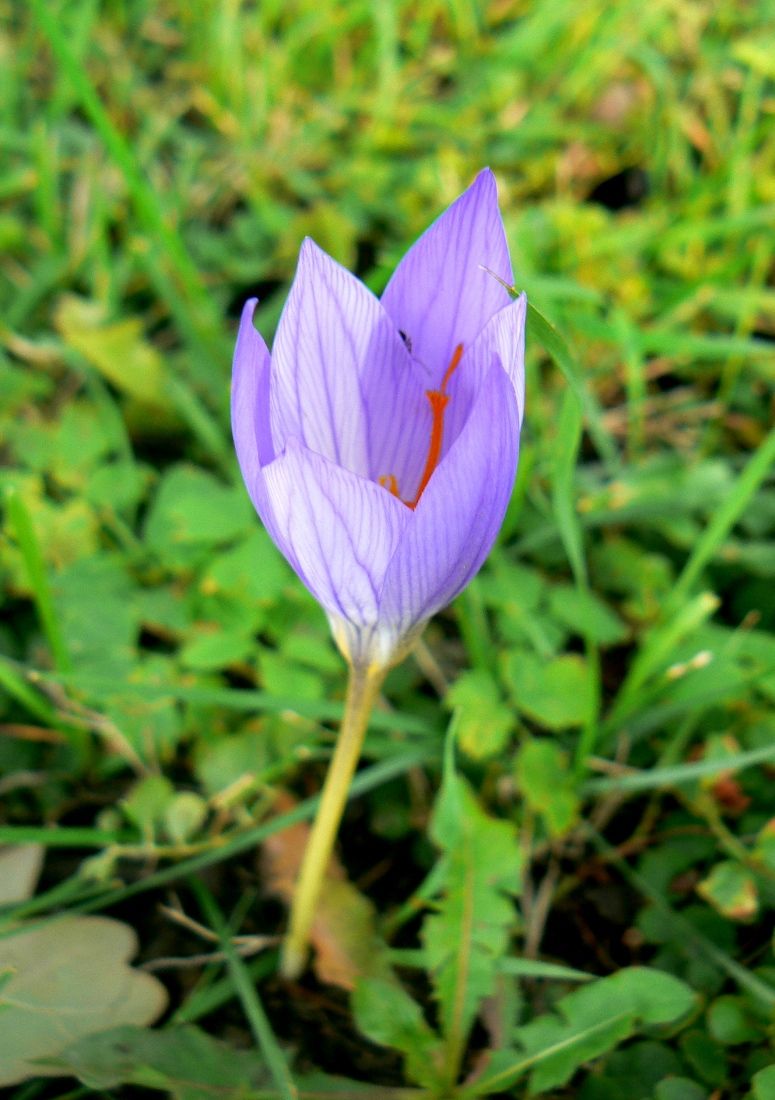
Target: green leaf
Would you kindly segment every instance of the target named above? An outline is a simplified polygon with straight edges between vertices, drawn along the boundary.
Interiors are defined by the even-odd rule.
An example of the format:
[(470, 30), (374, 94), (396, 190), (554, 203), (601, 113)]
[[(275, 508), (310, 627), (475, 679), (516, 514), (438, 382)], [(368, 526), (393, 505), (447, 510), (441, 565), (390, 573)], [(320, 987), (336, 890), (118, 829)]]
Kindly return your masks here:
[(203, 593), (208, 596), (223, 594), (268, 606), (281, 597), (291, 578), (291, 571), (265, 531), (257, 526), (246, 538), (234, 547), (219, 553), (204, 573), (200, 586)]
[(428, 1024), (419, 1005), (398, 982), (383, 978), (361, 978), (357, 982), (351, 1001), (355, 1022), (360, 1031), (372, 1042), (395, 1049), (404, 1055), (407, 1077), (416, 1083), (431, 1088), (441, 1081), (442, 1052), (440, 1041)]
[(697, 889), (698, 893), (724, 916), (730, 919), (740, 921), (752, 921), (756, 916), (759, 909), (758, 889), (755, 878), (744, 866), (732, 860), (724, 860), (714, 866), (709, 875), (698, 884)]
[(680, 1041), (680, 1049), (687, 1061), (700, 1078), (712, 1086), (718, 1087), (724, 1085), (728, 1078), (729, 1068), (726, 1053), (723, 1047), (715, 1041), (703, 1030), (695, 1029), (682, 1035)]
[(259, 667), (261, 684), (267, 691), (277, 696), (300, 699), (320, 699), (325, 697), (325, 686), (322, 677), (316, 672), (301, 666), (298, 662), (291, 660), (285, 655), (269, 649), (262, 649), (259, 654)]
[(578, 819), (579, 801), (568, 765), (567, 755), (553, 742), (547, 739), (530, 738), (522, 744), (516, 758), (516, 778), (523, 797), (529, 806), (542, 817), (551, 835), (558, 836), (568, 831)]
[(163, 818), (164, 830), (172, 842), (178, 844), (184, 844), (197, 834), (206, 820), (208, 809), (206, 801), (198, 793), (191, 791), (183, 791), (175, 794), (171, 801), (164, 807)]
[(769, 1066), (755, 1074), (752, 1080), (752, 1091), (754, 1100), (775, 1100), (775, 1066)]
[(255, 522), (247, 496), (241, 487), (225, 486), (209, 473), (189, 465), (178, 465), (166, 472), (153, 499), (145, 526), (145, 536), (149, 545), (158, 552), (162, 560), (172, 565), (188, 565), (198, 551), (228, 542), (251, 529)]
[(731, 995), (725, 995), (715, 999), (709, 1007), (707, 1016), (709, 1033), (716, 1041), (725, 1045), (735, 1045), (755, 1041), (761, 1037), (762, 1027), (756, 1025), (743, 998)]
[(611, 1050), (621, 1042), (647, 1027), (672, 1023), (690, 1012), (694, 1004), (694, 995), (686, 984), (664, 972), (642, 968), (631, 968), (581, 987), (561, 999), (555, 1007), (555, 1013), (542, 1016), (517, 1029), (515, 1036), (523, 1051), (501, 1051), (494, 1055), (486, 1072), (476, 1083), (462, 1093), (463, 1097), (484, 1095), (505, 1089), (530, 1073), (529, 1090), (532, 1095), (565, 1085), (582, 1064)]
[(654, 1100), (707, 1100), (707, 1089), (687, 1077), (671, 1077), (657, 1084), (654, 1093)]
[(676, 1079), (685, 1067), (682, 1061), (666, 1043), (651, 1039), (634, 1040), (606, 1056), (586, 1074), (579, 1088), (572, 1091), (581, 1100), (621, 1100), (625, 1097), (629, 1100), (655, 1100), (654, 1091), (666, 1079)]
[(210, 1037), (196, 1027), (186, 1025), (153, 1031), (137, 1027), (114, 1028), (81, 1040), (67, 1047), (56, 1060), (61, 1072), (74, 1075), (84, 1084), (93, 1089), (109, 1089), (124, 1084), (132, 1084), (166, 1092), (177, 1100), (209, 1100), (220, 1097), (232, 1097), (236, 1100), (248, 1089), (257, 1089), (267, 1084), (268, 1075), (261, 1059), (254, 1051), (236, 1050)]
[(55, 603), (69, 654), (77, 676), (102, 678), (120, 684), (129, 677), (133, 667), (134, 649), (139, 626), (137, 613), (132, 600), (133, 591), (129, 577), (116, 558), (103, 553), (73, 563), (57, 575), (53, 586)]
[(252, 790), (256, 773), (261, 773), (268, 763), (268, 746), (266, 732), (249, 730), (215, 738), (211, 741), (201, 740), (195, 750), (196, 775), (208, 795), (217, 795), (233, 785), (240, 789)]
[(75, 490), (82, 490), (89, 474), (102, 463), (114, 444), (109, 427), (94, 404), (84, 401), (77, 401), (65, 407), (58, 421), (29, 422), (23, 419), (9, 424), (8, 442), (23, 461), (25, 467), (48, 475), (60, 486)]
[(600, 645), (612, 645), (622, 642), (628, 635), (628, 629), (619, 617), (597, 596), (591, 592), (568, 585), (554, 585), (550, 591), (549, 605), (552, 616), (578, 635)]
[(595, 706), (594, 680), (586, 659), (571, 653), (545, 662), (529, 652), (511, 651), (506, 656), (506, 673), (508, 684), (516, 705), (519, 710), (545, 728), (556, 730), (582, 725), (588, 720)]
[(175, 795), (175, 789), (170, 780), (161, 775), (150, 775), (137, 782), (122, 801), (121, 806), (128, 819), (149, 839), (154, 838), (158, 827), (169, 810)]
[(474, 759), (485, 759), (502, 751), (505, 746), (514, 723), (513, 712), (502, 702), (497, 684), (492, 676), (484, 670), (476, 670), (462, 673), (449, 690), (445, 698), (445, 704), (456, 711), (455, 731), (458, 743), (466, 754)]
[(511, 823), (490, 817), (481, 807), (467, 782), (455, 772), (451, 740), (448, 736), (443, 782), (431, 823), (431, 836), (444, 855), (438, 871), (440, 894), (435, 903), (437, 911), (423, 922), (422, 937), (428, 966), (439, 1006), (440, 1019), (447, 1046), (447, 1060), (450, 1076), (455, 1071), (480, 1004), (494, 990), (499, 960), (507, 951), (510, 933), (516, 915), (509, 895), (519, 891), (521, 858), (515, 829)]
[(166, 409), (168, 404), (164, 390), (164, 361), (158, 350), (143, 338), (141, 322), (132, 317), (113, 322), (108, 322), (102, 304), (67, 294), (60, 300), (55, 317), (55, 324), (69, 346), (78, 352), (116, 388), (146, 404)]
[(60, 1070), (39, 1065), (37, 1059), (52, 1059), (78, 1038), (122, 1024), (146, 1025), (156, 1019), (166, 1004), (164, 987), (149, 974), (130, 969), (125, 962), (136, 952), (136, 935), (127, 925), (108, 918), (65, 916), (28, 929), (15, 930), (0, 941), (0, 972), (11, 971), (11, 976), (0, 992), (0, 1084), (7, 1085), (38, 1075), (56, 1075)]
[(238, 630), (229, 630), (217, 629), (209, 632), (199, 634), (184, 645), (179, 654), (180, 663), (185, 668), (203, 671), (219, 669), (246, 660), (256, 648), (253, 638)]
[(101, 465), (90, 474), (83, 490), (85, 498), (98, 507), (117, 513), (133, 508), (138, 505), (147, 488), (150, 473), (148, 469), (137, 464), (119, 460)]
[(771, 818), (758, 833), (752, 853), (752, 858), (759, 862), (769, 873), (775, 872), (775, 818)]

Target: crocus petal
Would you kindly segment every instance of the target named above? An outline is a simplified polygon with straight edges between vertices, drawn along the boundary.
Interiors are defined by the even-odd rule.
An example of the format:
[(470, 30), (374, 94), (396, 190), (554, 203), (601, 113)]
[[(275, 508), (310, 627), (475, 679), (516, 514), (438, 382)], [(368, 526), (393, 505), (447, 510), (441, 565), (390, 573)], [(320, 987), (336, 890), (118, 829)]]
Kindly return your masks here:
[(410, 337), (413, 355), (431, 372), (430, 382), (437, 386), (459, 343), (467, 348), (492, 315), (509, 302), (509, 294), (502, 285), (481, 267), (486, 267), (508, 283), (513, 282), (507, 243), (498, 206), (495, 180), (490, 170), (483, 170), (471, 187), (440, 216), (409, 250), (399, 264), (383, 294), (382, 303), (397, 327)]
[(480, 568), (493, 543), (503, 519), (513, 485), (517, 462), (519, 436), (517, 403), (510, 378), (496, 360), (482, 383), (480, 393), (461, 434), (433, 475), (405, 531), (386, 574), (381, 603), (381, 618), (404, 627), (425, 620), (453, 599)]
[(263, 471), (281, 547), (292, 555), (301, 579), (330, 615), (345, 619), (359, 627), (373, 624), (377, 620), (379, 596), (386, 569), (411, 514), (406, 506), (378, 485), (343, 469), (291, 438), (284, 453)]
[(253, 319), (258, 300), (254, 298), (247, 301), (243, 307), (233, 361), (232, 394), (231, 402), (232, 422), (236, 449), (243, 473), (252, 469), (254, 465), (266, 465), (274, 459), (275, 455), (269, 418), (270, 353), (263, 339), (254, 326)]
[(245, 484), (254, 506), (275, 542), (283, 549), (274, 522), (273, 511), (267, 495), (262, 467), (275, 459), (275, 453), (269, 420), (270, 355), (265, 343), (253, 324), (253, 315), (258, 299), (250, 299), (243, 308), (233, 362), (231, 405), (232, 428), (238, 460)]
[(512, 383), (517, 403), (520, 429), (523, 419), (525, 399), (525, 376), (524, 369), (526, 297), (523, 293), (516, 301), (511, 302), (490, 319), (466, 352), (448, 387), (450, 398), (445, 414), (444, 436), (445, 440), (444, 454), (448, 450), (462, 430), (472, 406), (495, 357), (499, 359)]
[(337, 465), (368, 478), (397, 471), (376, 468), (383, 460), (388, 429), (403, 423), (403, 435), (412, 439), (412, 423), (422, 411), (422, 401), (416, 398), (421, 382), (413, 377), (411, 361), (398, 332), (372, 292), (307, 238), (302, 246), (297, 272), (278, 327), (273, 349), (270, 412), (273, 435), (280, 448), (291, 435)]

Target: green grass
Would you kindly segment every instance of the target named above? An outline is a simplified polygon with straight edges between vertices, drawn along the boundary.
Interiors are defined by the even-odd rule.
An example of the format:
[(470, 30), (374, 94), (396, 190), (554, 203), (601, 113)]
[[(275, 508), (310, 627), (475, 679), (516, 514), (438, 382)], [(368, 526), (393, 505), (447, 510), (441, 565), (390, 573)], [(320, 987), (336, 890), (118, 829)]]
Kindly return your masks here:
[[(459, 1), (165, 2), (5, 4), (0, 56), (0, 844), (43, 847), (43, 879), (2, 900), (3, 929), (70, 911), (102, 911), (135, 927), (142, 961), (199, 954), (202, 946), (156, 909), (170, 899), (209, 925), (218, 961), (170, 971), (171, 1017), (203, 1028), (194, 1040), (166, 1025), (131, 1039), (134, 1062), (120, 1081), (99, 1077), (92, 1050), (79, 1096), (134, 1084), (185, 1098), (204, 1095), (178, 1075), (189, 1040), (202, 1052), (201, 1085), (242, 1065), (212, 1039), (251, 1049), (250, 1096), (444, 1095), (433, 1060), (454, 1046), (467, 1075), (487, 1047), (506, 1065), (537, 1064), (551, 1094), (606, 1100), (641, 1078), (643, 1100), (767, 1099), (775, 973), (770, 930), (775, 889), (772, 794), (775, 684), (775, 324), (775, 82), (768, 3)], [(323, 616), (261, 531), (239, 479), (228, 427), (230, 357), (241, 303), (259, 292), (258, 326), (271, 339), (305, 234), (380, 291), (403, 250), (486, 163), (496, 172), (518, 288), (528, 291), (528, 403), (518, 481), (500, 539), (480, 578), (427, 629), (424, 648), (389, 675), (341, 838), (341, 859), (354, 885), (375, 902), (368, 981), (352, 1002), (324, 982), (282, 986), (267, 955), (244, 963), (229, 936), (281, 933), (284, 917), (257, 851), (311, 816), (340, 713), (345, 679)], [(666, 970), (694, 991), (693, 1012), (655, 1030), (643, 1024), (654, 989), (627, 1009), (621, 1048), (590, 1026), (561, 1040), (569, 1077), (535, 1037), (583, 973), (597, 978), (636, 965)], [(452, 719), (457, 768), (477, 806), (467, 843), (487, 854), (507, 822), (522, 871), (507, 893), (457, 880), (439, 804), (443, 732)], [(427, 929), (451, 925), (457, 902), (489, 928), (509, 928), (493, 959), (475, 934), (456, 974), (434, 961)], [(447, 981), (480, 1020), (471, 1034), (444, 1035)], [(332, 926), (334, 941), (365, 912), (349, 894)], [(14, 1095), (61, 1095), (34, 1074)]]

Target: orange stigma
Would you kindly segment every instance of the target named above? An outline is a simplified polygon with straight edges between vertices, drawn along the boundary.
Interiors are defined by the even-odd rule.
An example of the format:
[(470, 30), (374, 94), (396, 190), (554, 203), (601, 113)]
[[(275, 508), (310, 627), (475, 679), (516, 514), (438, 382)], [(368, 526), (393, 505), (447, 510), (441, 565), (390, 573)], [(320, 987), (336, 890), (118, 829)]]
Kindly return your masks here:
[(444, 419), (445, 411), (450, 398), (446, 391), (446, 387), (459, 364), (463, 353), (463, 343), (456, 345), (451, 361), (443, 376), (440, 389), (425, 392), (430, 403), (432, 416), (431, 436), (424, 469), (416, 495), (409, 501), (403, 500), (400, 496), (397, 480), (394, 474), (381, 475), (377, 480), (379, 485), (401, 500), (411, 510), (415, 509), (430, 479), (440, 460), (443, 441)]
[(459, 364), (463, 353), (463, 343), (456, 346), (450, 363), (442, 378), (440, 390), (426, 391), (426, 395), (431, 405), (432, 419), (431, 436), (424, 469), (415, 497), (410, 501), (403, 501), (411, 510), (415, 509), (428, 483), (440, 460), (443, 440), (444, 420), (445, 411), (450, 398), (446, 391), (446, 387)]

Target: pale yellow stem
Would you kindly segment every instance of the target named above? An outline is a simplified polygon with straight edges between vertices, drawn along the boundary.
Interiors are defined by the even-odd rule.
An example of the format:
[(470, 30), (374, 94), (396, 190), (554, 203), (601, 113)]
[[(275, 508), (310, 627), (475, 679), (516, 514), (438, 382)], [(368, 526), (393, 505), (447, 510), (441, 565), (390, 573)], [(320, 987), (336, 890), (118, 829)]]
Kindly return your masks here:
[(381, 666), (350, 667), (345, 709), (335, 749), (323, 787), (319, 807), (306, 847), (292, 903), (288, 929), (282, 948), (280, 970), (285, 978), (297, 978), (306, 965), (310, 931), (353, 775), (360, 755), (371, 710), (387, 669)]

